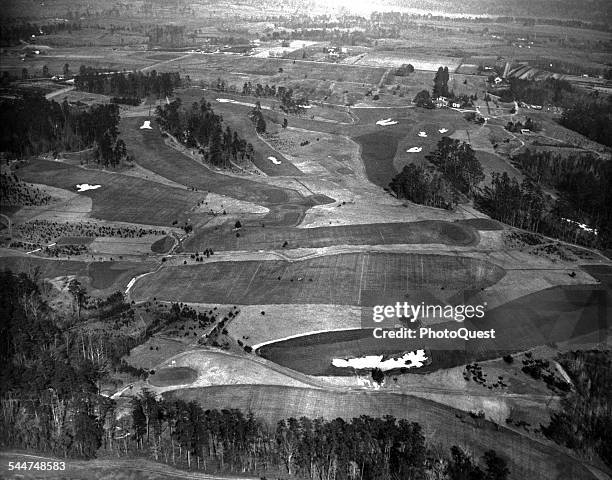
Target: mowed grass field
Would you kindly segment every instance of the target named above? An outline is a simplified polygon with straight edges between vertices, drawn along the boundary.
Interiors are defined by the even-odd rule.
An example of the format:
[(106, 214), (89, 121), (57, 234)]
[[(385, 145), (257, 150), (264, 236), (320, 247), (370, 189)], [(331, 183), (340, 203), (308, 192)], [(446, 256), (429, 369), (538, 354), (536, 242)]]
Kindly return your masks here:
[[(436, 330), (466, 328), (470, 330), (495, 330), (495, 339), (465, 341), (460, 339), (374, 339), (371, 330), (333, 331), (295, 338), (263, 346), (258, 350), (262, 356), (279, 364), (310, 375), (351, 375), (351, 369), (343, 369), (332, 366), (332, 359), (359, 357), (366, 355), (392, 354), (425, 348), (431, 359), (431, 364), (409, 372), (423, 373), (444, 368), (448, 368), (471, 362), (500, 357), (507, 353), (527, 350), (540, 345), (583, 343), (583, 338), (595, 336), (594, 343), (604, 343), (608, 335), (612, 317), (612, 293), (598, 286), (555, 287), (528, 295), (491, 310), (481, 319), (466, 320), (459, 325), (452, 321), (429, 326), (426, 320), (422, 320), (423, 326), (428, 326)], [(421, 324), (410, 327), (418, 328)]]
[(169, 63), (159, 67), (160, 71), (176, 71), (178, 65), (194, 79), (203, 79), (223, 77), (223, 73), (234, 74), (241, 74), (247, 77), (269, 77), (268, 84), (282, 85), (295, 80), (313, 79), (327, 81), (343, 82), (358, 79), (358, 83), (374, 84), (378, 83), (385, 69), (380, 66), (358, 66), (321, 62), (276, 58), (263, 58), (248, 56), (217, 54), (194, 54), (177, 62)]
[(130, 176), (73, 166), (62, 163), (43, 160), (33, 160), (24, 167), (19, 168), (16, 172), (24, 181), (49, 185), (75, 192), (77, 184), (87, 183), (101, 186), (101, 188), (86, 191), (80, 194), (91, 198), (93, 202), (91, 216), (98, 219), (152, 225), (169, 226), (176, 220), (181, 224), (187, 217), (189, 212), (203, 196), (197, 193)]
[(214, 262), (197, 265), (170, 267), (164, 268), (137, 281), (131, 292), (134, 299), (143, 300), (155, 297), (159, 300), (235, 304), (270, 304), (287, 303), (288, 299), (297, 304), (304, 303), (355, 305), (372, 305), (404, 299), (406, 294), (411, 293), (426, 301), (431, 300), (449, 299), (459, 291), (479, 290), (495, 283), (504, 275), (504, 270), (488, 262), (465, 257), (436, 255), (381, 253), (349, 253), (319, 257), (293, 262), (279, 260)]
[(163, 368), (158, 370), (147, 379), (152, 385), (157, 386), (185, 385), (193, 383), (198, 378), (198, 372), (191, 368), (187, 367), (171, 367), (167, 368)]
[(308, 247), (313, 248), (340, 245), (399, 244), (440, 244), (465, 246), (476, 243), (478, 237), (470, 226), (457, 222), (432, 221), (428, 220), (412, 223), (384, 223), (308, 228), (284, 228), (266, 226), (265, 222), (243, 222), (237, 238), (232, 222), (217, 229), (209, 229), (199, 230), (185, 242), (184, 246), (188, 251), (201, 250), (211, 247), (216, 251), (231, 250), (261, 250), (280, 249), (284, 245), (288, 248)]
[(365, 415), (376, 416), (391, 415), (420, 423), (429, 442), (442, 445), (446, 451), (453, 445), (459, 445), (478, 458), (493, 445), (508, 461), (512, 480), (536, 479), (541, 480), (565, 480), (596, 479), (590, 471), (551, 443), (535, 441), (503, 427), (498, 427), (487, 421), (477, 424), (465, 413), (432, 401), (412, 396), (379, 392), (334, 392), (316, 389), (253, 385), (234, 385), (179, 389), (163, 394), (167, 398), (180, 398), (186, 401), (194, 400), (211, 409), (234, 408), (251, 412), (264, 419), (272, 426), (280, 419), (305, 416), (312, 418), (322, 417), (328, 419), (341, 418), (348, 419)]
[(158, 128), (153, 124), (153, 130), (140, 130), (144, 117), (142, 118), (124, 118), (121, 123), (122, 136), (125, 140), (129, 150), (133, 153), (136, 162), (143, 167), (175, 182), (184, 185), (197, 188), (206, 192), (212, 192), (251, 202), (268, 207), (291, 204), (299, 205), (303, 207), (310, 206), (317, 203), (304, 197), (294, 190), (280, 188), (246, 179), (229, 176), (209, 169), (166, 145)]

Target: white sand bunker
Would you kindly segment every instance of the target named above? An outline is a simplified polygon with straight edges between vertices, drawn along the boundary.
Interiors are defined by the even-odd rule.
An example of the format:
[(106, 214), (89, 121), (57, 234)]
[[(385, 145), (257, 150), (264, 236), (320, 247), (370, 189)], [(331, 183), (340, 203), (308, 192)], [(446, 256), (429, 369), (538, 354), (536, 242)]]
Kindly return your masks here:
[(93, 190), (97, 189), (101, 187), (101, 185), (92, 185), (85, 183), (83, 184), (77, 184), (76, 187), (78, 192), (83, 192), (89, 190)]
[(422, 147), (412, 147), (407, 150), (408, 153), (418, 153), (422, 151)]
[(419, 137), (427, 137), (427, 133), (423, 131), (420, 131), (418, 134)]
[(357, 358), (341, 359), (333, 358), (332, 365), (339, 368), (372, 369), (375, 368), (385, 371), (402, 368), (421, 368), (427, 360), (427, 356), (425, 354), (425, 350), (418, 350), (405, 353), (402, 357), (383, 360), (383, 355), (378, 355), (366, 356)]
[(145, 120), (143, 124), (140, 128), (141, 129), (152, 129), (151, 125), (149, 120)]
[(232, 103), (235, 102), (231, 99), (221, 98), (217, 98), (216, 101), (220, 103)]
[(271, 156), (267, 158), (274, 164), (276, 165), (280, 165), (282, 163), (275, 157)]
[(448, 132), (448, 129), (444, 128), (442, 128), (438, 130), (440, 134), (441, 132), (442, 134)]
[(383, 126), (387, 126), (394, 125), (398, 123), (397, 121), (394, 121), (390, 118), (386, 119), (382, 119), (376, 122), (377, 125)]

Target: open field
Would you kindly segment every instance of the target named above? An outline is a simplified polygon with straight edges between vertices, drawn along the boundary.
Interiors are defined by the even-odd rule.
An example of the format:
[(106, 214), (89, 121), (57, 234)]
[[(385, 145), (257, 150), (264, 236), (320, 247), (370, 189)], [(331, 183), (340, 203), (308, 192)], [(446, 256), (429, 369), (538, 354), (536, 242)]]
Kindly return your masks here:
[(289, 81), (307, 79), (328, 80), (341, 82), (358, 78), (360, 83), (376, 84), (385, 70), (378, 65), (374, 66), (349, 66), (331, 63), (277, 58), (263, 58), (244, 56), (217, 54), (194, 54), (178, 62), (165, 64), (163, 69), (177, 70), (177, 64), (194, 79), (206, 78), (212, 73), (215, 80), (225, 72), (246, 75), (250, 77), (269, 77), (265, 83), (281, 85)]
[(278, 261), (211, 262), (206, 264), (164, 268), (137, 281), (131, 292), (133, 298), (142, 300), (155, 297), (164, 300), (195, 302), (215, 302), (231, 304), (251, 304), (286, 303), (286, 298), (291, 298), (293, 303), (315, 303), (353, 305), (362, 305), (362, 301), (373, 301), (365, 298), (369, 292), (376, 292), (378, 303), (394, 302), (409, 292), (424, 294), (424, 300), (451, 297), (456, 290), (477, 290), (496, 283), (504, 274), (504, 270), (488, 262), (467, 257), (431, 255), (381, 253), (351, 253), (320, 257), (294, 262)]
[(76, 184), (99, 184), (103, 187), (93, 190), (88, 190), (79, 195), (91, 198), (93, 202), (91, 216), (103, 220), (169, 226), (176, 220), (182, 223), (201, 197), (197, 193), (161, 185), (157, 183), (133, 177), (99, 170), (92, 170), (44, 160), (34, 160), (18, 170), (19, 176), (29, 182), (42, 183), (74, 192)]
[(175, 243), (174, 237), (169, 236), (164, 236), (164, 237), (154, 242), (151, 246), (151, 250), (155, 253), (167, 253), (172, 247)]
[(289, 248), (313, 248), (340, 245), (395, 244), (427, 244), (468, 245), (477, 243), (477, 235), (470, 227), (457, 222), (445, 222), (434, 220), (408, 223), (385, 223), (308, 228), (276, 227), (261, 226), (266, 222), (245, 221), (237, 236), (231, 223), (218, 228), (200, 230), (185, 242), (185, 249), (193, 251), (211, 247), (215, 250), (253, 250)]
[(454, 72), (458, 68), (461, 63), (461, 58), (441, 57), (437, 58), (430, 56), (421, 58), (415, 57), (409, 54), (403, 54), (399, 52), (387, 51), (376, 51), (367, 54), (352, 64), (357, 65), (375, 67), (399, 67), (405, 64), (412, 64), (416, 70), (423, 70), (433, 72), (437, 71), (439, 67), (448, 67), (450, 71)]
[(412, 396), (373, 392), (334, 392), (315, 389), (293, 388), (280, 386), (238, 385), (175, 390), (165, 395), (171, 398), (181, 398), (186, 401), (195, 400), (207, 408), (237, 408), (265, 418), (272, 426), (281, 418), (307, 416), (311, 418), (323, 417), (329, 419), (340, 417), (348, 419), (362, 415), (382, 416), (386, 414), (418, 422), (422, 425), (427, 439), (435, 443), (441, 443), (447, 449), (456, 444), (465, 445), (477, 457), (493, 446), (504, 454), (509, 460), (512, 479), (572, 480), (596, 478), (586, 468), (568, 456), (566, 452), (546, 441), (534, 441), (503, 427), (497, 427), (485, 420), (479, 426), (466, 415), (450, 407)]
[(197, 378), (198, 372), (191, 368), (187, 367), (169, 367), (157, 370), (154, 374), (149, 377), (148, 380), (152, 385), (161, 387), (179, 385), (187, 385), (193, 383)]

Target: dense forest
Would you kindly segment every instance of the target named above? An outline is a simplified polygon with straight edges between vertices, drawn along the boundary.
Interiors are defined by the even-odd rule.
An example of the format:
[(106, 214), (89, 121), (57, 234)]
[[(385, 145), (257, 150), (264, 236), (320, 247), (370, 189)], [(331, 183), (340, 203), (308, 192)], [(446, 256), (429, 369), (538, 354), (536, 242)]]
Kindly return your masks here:
[(577, 101), (563, 112), (560, 122), (563, 126), (580, 133), (597, 142), (607, 146), (612, 147), (612, 96), (608, 96), (606, 100), (593, 99), (589, 100)]
[[(561, 197), (554, 203), (543, 225), (543, 233), (572, 242), (599, 248), (610, 248), (612, 244), (612, 184), (612, 164), (591, 155), (571, 156), (566, 157), (547, 152), (533, 152), (528, 149), (513, 157), (513, 161), (528, 177), (541, 184), (555, 189)], [(579, 224), (586, 225), (581, 228)]]
[(88, 108), (74, 107), (65, 101), (61, 104), (47, 100), (41, 94), (36, 93), (17, 98), (3, 100), (0, 105), (0, 122), (3, 126), (0, 136), (0, 150), (19, 159), (48, 152), (73, 151), (94, 147), (96, 156), (100, 164), (116, 166), (127, 154), (125, 144), (118, 136), (119, 111), (117, 105), (96, 105)]
[(254, 154), (253, 146), (241, 137), (227, 125), (223, 128), (223, 117), (215, 113), (209, 102), (202, 98), (201, 102), (195, 102), (188, 108), (182, 105), (181, 99), (177, 99), (165, 105), (156, 108), (156, 119), (162, 129), (190, 148), (197, 148), (207, 161), (213, 165), (227, 168), (233, 160), (248, 158), (252, 158)]
[(574, 388), (570, 394), (563, 398), (561, 405), (561, 409), (552, 415), (550, 424), (543, 428), (543, 432), (551, 439), (574, 450), (578, 451), (591, 458), (595, 452), (608, 466), (612, 467), (612, 437), (610, 433), (612, 429), (612, 400), (610, 396), (612, 389), (612, 355), (610, 351), (577, 351), (562, 354), (560, 360), (561, 365), (565, 368), (572, 380)]
[(154, 70), (146, 73), (138, 72), (115, 72), (109, 73), (81, 65), (79, 72), (74, 79), (77, 89), (93, 93), (101, 94), (123, 98), (143, 99), (151, 95), (160, 98), (171, 96), (175, 88), (182, 85), (182, 80), (178, 72), (168, 72), (158, 73)]
[(479, 209), (493, 218), (512, 226), (536, 232), (539, 231), (545, 206), (544, 196), (539, 185), (533, 181), (527, 180), (520, 183), (514, 178), (510, 178), (506, 172), (502, 174), (495, 172), (492, 176), (491, 185), (484, 187), (476, 199), (476, 205)]

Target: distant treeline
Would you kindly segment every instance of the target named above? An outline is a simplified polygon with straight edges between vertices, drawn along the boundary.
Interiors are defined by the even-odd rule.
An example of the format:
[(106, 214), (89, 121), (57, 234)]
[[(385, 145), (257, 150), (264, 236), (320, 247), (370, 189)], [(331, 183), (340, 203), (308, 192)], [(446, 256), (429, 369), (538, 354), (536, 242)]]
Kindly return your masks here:
[(195, 102), (188, 108), (182, 105), (181, 99), (177, 99), (165, 105), (157, 107), (155, 113), (157, 121), (161, 128), (176, 138), (190, 148), (197, 148), (204, 158), (215, 166), (228, 167), (231, 160), (253, 158), (254, 150), (252, 144), (243, 139), (228, 125), (223, 128), (223, 117), (215, 113), (209, 102), (202, 98), (201, 102)]
[(23, 158), (48, 152), (71, 151), (94, 147), (99, 162), (108, 165), (117, 165), (126, 155), (125, 144), (118, 137), (119, 110), (116, 104), (96, 105), (85, 109), (70, 106), (65, 100), (62, 104), (45, 99), (41, 94), (27, 94), (20, 98), (3, 100), (0, 104), (0, 122), (3, 126), (0, 136), (0, 151), (7, 152), (15, 158)]
[(58, 22), (50, 24), (40, 25), (30, 23), (20, 24), (6, 24), (0, 25), (0, 46), (5, 47), (18, 45), (23, 42), (29, 43), (41, 40), (35, 38), (47, 35), (65, 32), (70, 32), (81, 29), (81, 24), (76, 22)]
[(126, 73), (120, 72), (109, 73), (93, 68), (82, 65), (74, 80), (77, 89), (91, 93), (110, 95), (118, 97), (145, 98), (150, 95), (160, 98), (172, 95), (175, 88), (183, 85), (179, 72), (168, 72), (158, 73), (154, 70), (146, 73), (138, 72), (130, 72)]

